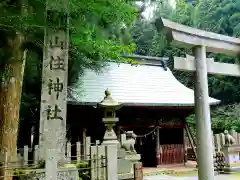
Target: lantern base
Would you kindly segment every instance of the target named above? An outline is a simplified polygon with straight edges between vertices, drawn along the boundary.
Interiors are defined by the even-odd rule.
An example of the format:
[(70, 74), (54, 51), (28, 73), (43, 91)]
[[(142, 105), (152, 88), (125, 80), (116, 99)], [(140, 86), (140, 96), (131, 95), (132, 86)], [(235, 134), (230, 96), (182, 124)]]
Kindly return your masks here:
[(104, 138), (102, 143), (103, 145), (116, 144), (116, 145), (119, 144), (119, 140), (118, 142), (117, 137), (113, 129), (109, 130), (108, 129), (105, 133)]

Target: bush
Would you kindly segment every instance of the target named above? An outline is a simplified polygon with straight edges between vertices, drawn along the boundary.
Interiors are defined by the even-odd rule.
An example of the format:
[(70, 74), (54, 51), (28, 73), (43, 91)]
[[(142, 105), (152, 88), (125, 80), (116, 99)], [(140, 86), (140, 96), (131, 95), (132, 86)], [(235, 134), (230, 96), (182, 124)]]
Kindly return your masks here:
[(79, 180), (90, 180), (90, 167), (88, 162), (84, 161), (83, 162), (77, 163), (76, 166), (78, 170), (79, 174)]
[[(84, 161), (76, 164), (74, 165), (77, 167), (79, 175), (79, 180), (90, 180), (90, 167), (89, 162)], [(25, 180), (29, 179), (29, 175), (26, 175), (26, 174), (25, 170), (17, 169), (13, 171), (13, 176), (14, 174), (13, 180)], [(39, 163), (41, 168), (42, 168), (46, 165), (44, 164), (46, 163), (42, 162), (40, 163)]]
[(25, 171), (23, 170), (17, 169), (13, 171), (13, 176), (14, 174), (13, 179), (14, 180), (23, 180), (28, 178), (25, 176)]

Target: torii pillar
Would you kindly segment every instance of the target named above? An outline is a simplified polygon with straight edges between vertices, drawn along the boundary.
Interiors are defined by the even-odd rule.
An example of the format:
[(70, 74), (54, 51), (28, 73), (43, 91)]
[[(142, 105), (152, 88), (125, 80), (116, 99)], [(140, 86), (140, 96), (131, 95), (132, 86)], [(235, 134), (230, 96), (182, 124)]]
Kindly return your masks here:
[(191, 63), (186, 62), (182, 64), (178, 64), (175, 57), (175, 65), (178, 65), (177, 68), (183, 70), (187, 70), (196, 71), (195, 90), (195, 109), (196, 117), (197, 139), (198, 170), (198, 174), (199, 180), (214, 180), (213, 153), (213, 148), (211, 128), (210, 112), (210, 108), (208, 100), (209, 96), (208, 89), (208, 84), (207, 73), (229, 75), (236, 76), (240, 76), (240, 66), (233, 64), (224, 64), (213, 62), (207, 64), (206, 52), (210, 52), (221, 53), (231, 55), (239, 55), (240, 51), (240, 39), (235, 38), (222, 35), (201, 30), (178, 24), (163, 18), (156, 19), (155, 25), (159, 31), (165, 30), (169, 40), (173, 42), (176, 45), (183, 48), (193, 48), (194, 57)]

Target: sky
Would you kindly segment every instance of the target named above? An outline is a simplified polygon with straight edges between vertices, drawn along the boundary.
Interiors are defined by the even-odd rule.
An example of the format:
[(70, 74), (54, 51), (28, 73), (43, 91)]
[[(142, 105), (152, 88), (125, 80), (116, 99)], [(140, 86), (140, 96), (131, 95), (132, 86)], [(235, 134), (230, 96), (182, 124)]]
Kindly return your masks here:
[[(145, 17), (143, 18), (150, 19), (154, 16), (153, 15), (154, 9), (156, 8), (156, 4), (148, 2), (146, 3), (147, 7), (143, 13), (141, 14)], [(175, 10), (176, 6), (176, 0), (167, 0), (166, 1), (168, 1), (169, 5), (173, 7), (171, 8), (174, 8)], [(143, 3), (141, 2), (137, 2), (136, 1), (137, 5), (141, 6)], [(163, 1), (164, 1), (164, 0), (161, 0)]]

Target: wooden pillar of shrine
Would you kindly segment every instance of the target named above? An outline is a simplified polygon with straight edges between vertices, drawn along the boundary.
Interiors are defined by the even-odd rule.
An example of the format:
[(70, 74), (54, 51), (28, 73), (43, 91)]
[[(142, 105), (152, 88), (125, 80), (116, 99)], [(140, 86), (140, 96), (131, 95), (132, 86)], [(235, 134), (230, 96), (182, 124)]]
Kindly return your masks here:
[(82, 149), (81, 153), (82, 151), (82, 158), (83, 156), (85, 160), (86, 158), (86, 133), (87, 129), (85, 128), (83, 128), (82, 131), (82, 142), (83, 144)]
[(155, 135), (156, 139), (155, 137), (156, 141), (156, 167), (160, 166), (161, 164), (161, 152), (160, 147), (161, 149), (160, 144), (160, 121), (158, 121), (160, 120), (156, 121), (156, 132), (155, 130), (156, 137)]
[(186, 132), (185, 128), (186, 124), (186, 120), (184, 118), (183, 120), (184, 128), (182, 129), (183, 133), (183, 152), (184, 162), (184, 166), (185, 166), (188, 160), (187, 157), (187, 149), (188, 151), (187, 147), (188, 149), (186, 142)]
[(156, 131), (156, 167), (157, 167), (161, 164), (161, 160), (160, 162), (161, 159), (160, 150), (160, 139), (159, 128), (160, 130), (159, 126), (157, 126)]
[(121, 131), (120, 130), (120, 125), (118, 123), (116, 126), (116, 133), (118, 141), (120, 142)]

